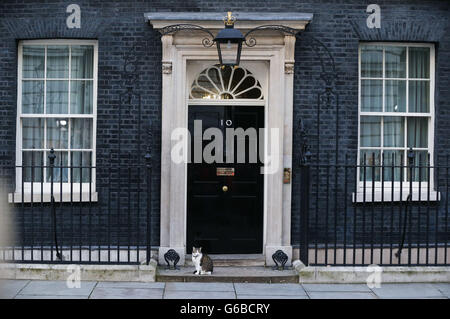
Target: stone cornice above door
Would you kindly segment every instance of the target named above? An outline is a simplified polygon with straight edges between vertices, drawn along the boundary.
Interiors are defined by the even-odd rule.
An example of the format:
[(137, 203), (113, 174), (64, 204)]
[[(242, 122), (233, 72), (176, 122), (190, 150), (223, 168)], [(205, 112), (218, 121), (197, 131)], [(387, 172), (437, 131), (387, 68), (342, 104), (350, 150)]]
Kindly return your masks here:
[[(263, 25), (280, 25), (299, 30), (303, 30), (308, 23), (312, 20), (314, 14), (308, 13), (278, 12), (232, 12), (236, 19), (235, 28), (245, 31)], [(145, 18), (155, 29), (159, 30), (171, 25), (182, 24), (194, 24), (212, 31), (222, 29), (224, 25), (223, 20), (226, 13), (224, 12), (151, 12), (143, 14)]]

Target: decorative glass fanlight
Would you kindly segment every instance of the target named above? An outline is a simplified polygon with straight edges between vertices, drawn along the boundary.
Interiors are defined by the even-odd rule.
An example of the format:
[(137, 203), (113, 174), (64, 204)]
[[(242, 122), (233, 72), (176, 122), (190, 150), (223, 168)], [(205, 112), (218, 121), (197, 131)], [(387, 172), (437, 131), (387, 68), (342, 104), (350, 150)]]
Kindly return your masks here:
[(234, 99), (251, 99), (260, 100), (264, 99), (263, 92), (261, 85), (259, 82), (251, 72), (241, 67), (223, 66), (216, 64), (202, 71), (196, 78), (192, 84), (190, 94), (190, 99), (211, 99), (215, 100)]

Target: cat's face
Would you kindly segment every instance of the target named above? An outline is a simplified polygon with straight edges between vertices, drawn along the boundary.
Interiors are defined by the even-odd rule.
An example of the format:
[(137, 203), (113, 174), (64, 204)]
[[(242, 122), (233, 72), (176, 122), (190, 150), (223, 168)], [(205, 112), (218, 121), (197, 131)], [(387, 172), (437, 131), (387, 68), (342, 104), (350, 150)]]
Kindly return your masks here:
[(195, 257), (199, 256), (201, 253), (201, 249), (203, 248), (199, 247), (200, 248), (193, 247), (192, 256)]

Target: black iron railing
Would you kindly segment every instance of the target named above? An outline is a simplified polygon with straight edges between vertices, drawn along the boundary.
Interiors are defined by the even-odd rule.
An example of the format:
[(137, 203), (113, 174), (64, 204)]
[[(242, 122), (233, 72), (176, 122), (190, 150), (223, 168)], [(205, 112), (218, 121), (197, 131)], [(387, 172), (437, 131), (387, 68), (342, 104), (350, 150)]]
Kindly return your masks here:
[(300, 260), (309, 265), (366, 265), (373, 264), (389, 266), (398, 265), (418, 266), (423, 265), (450, 265), (449, 244), (450, 240), (449, 225), (449, 157), (435, 165), (431, 165), (429, 155), (419, 160), (412, 151), (408, 151), (405, 161), (401, 156), (396, 160), (394, 155), (389, 159), (374, 153), (363, 155), (358, 165), (351, 163), (347, 158), (345, 164), (318, 164), (313, 161), (301, 161), (297, 172), (300, 189), (298, 190), (300, 215), (298, 243)]
[(4, 243), (0, 243), (0, 261), (7, 262), (48, 263), (72, 263), (95, 264), (109, 263), (126, 264), (149, 263), (151, 256), (151, 247), (154, 239), (152, 235), (152, 166), (150, 153), (145, 156), (144, 164), (134, 164), (140, 162), (133, 159), (130, 153), (126, 159), (127, 165), (115, 165), (111, 155), (108, 163), (100, 168), (90, 164), (75, 166), (65, 166), (55, 162), (55, 153), (52, 149), (49, 153), (46, 165), (38, 164), (32, 159), (30, 165), (10, 167), (0, 167), (0, 194), (6, 201), (0, 201), (0, 222), (7, 227), (11, 235)]
[[(315, 163), (307, 149), (296, 173), (300, 187), (294, 190), (298, 193), (299, 229), (297, 241), (301, 260), (308, 265), (449, 265), (449, 257), (449, 158), (431, 166), (429, 156), (425, 161), (414, 158), (410, 151), (406, 160), (379, 158), (374, 154), (363, 156), (359, 165), (348, 159), (344, 164)], [(33, 159), (29, 165), (0, 168), (1, 196), (8, 201), (1, 204), (0, 222), (10, 230), (12, 238), (0, 246), (0, 261), (36, 263), (130, 263), (150, 262), (151, 247), (157, 244), (156, 232), (152, 232), (152, 179), (151, 156), (147, 155), (141, 165), (129, 155), (124, 165), (113, 164), (113, 158), (104, 166), (63, 166), (56, 162), (51, 152), (46, 165), (36, 164)]]

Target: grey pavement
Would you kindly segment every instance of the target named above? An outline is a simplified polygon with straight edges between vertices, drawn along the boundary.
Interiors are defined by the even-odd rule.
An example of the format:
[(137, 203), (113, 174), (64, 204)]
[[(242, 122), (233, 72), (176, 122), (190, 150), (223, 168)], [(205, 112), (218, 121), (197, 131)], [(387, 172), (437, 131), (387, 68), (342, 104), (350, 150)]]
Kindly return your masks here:
[(207, 283), (173, 282), (164, 283), (122, 282), (92, 282), (82, 281), (79, 288), (68, 288), (65, 281), (13, 280), (0, 280), (0, 299), (108, 299), (253, 299), (352, 299), (417, 298), (450, 299), (450, 283), (435, 283), (381, 284), (381, 288), (370, 288), (364, 284), (276, 284), (254, 283)]

